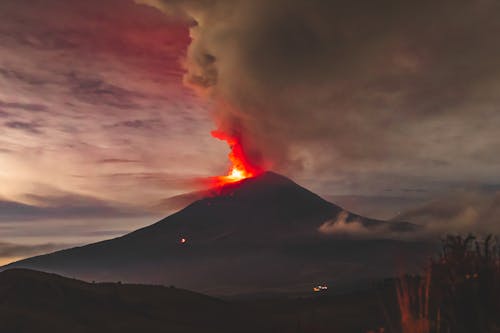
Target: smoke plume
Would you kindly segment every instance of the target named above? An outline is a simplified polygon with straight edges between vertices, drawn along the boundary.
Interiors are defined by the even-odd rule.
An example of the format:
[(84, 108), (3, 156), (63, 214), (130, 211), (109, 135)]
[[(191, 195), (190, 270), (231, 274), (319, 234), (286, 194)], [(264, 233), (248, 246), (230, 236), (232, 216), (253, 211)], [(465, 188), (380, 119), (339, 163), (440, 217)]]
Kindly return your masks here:
[(239, 139), (252, 164), (284, 171), (297, 171), (305, 168), (321, 172), (333, 168), (353, 171), (422, 168), (448, 168), (451, 161), (479, 163), (500, 146), (500, 141), (495, 133), (500, 117), (494, 106), (500, 101), (500, 45), (496, 40), (500, 30), (500, 21), (496, 16), (500, 9), (500, 2), (493, 0), (468, 1), (464, 0), (417, 1), (403, 0), (336, 0), (332, 1), (310, 0), (135, 0), (140, 3), (156, 6), (168, 15), (180, 17), (190, 22), (191, 43), (187, 54), (185, 83), (212, 100), (217, 130)]

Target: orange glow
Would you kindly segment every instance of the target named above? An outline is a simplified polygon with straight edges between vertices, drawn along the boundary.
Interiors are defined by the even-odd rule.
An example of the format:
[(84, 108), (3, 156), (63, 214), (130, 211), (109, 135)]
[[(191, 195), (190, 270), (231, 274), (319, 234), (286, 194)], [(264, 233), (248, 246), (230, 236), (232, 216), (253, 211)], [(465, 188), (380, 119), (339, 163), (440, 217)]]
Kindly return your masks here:
[(253, 177), (257, 175), (261, 172), (260, 168), (255, 166), (250, 163), (243, 149), (240, 138), (236, 136), (231, 136), (222, 131), (219, 130), (211, 132), (212, 136), (216, 138), (227, 142), (231, 149), (231, 151), (228, 156), (231, 164), (227, 175), (216, 177), (216, 185), (220, 186), (229, 183), (240, 181), (244, 179)]
[(22, 257), (0, 257), (0, 266), (6, 265), (13, 262), (14, 262), (25, 258)]
[[(397, 289), (397, 298), (401, 315), (401, 324), (403, 333), (426, 333), (430, 332), (429, 306), (429, 294), (431, 278), (430, 269), (426, 274), (425, 278), (417, 280), (412, 280), (408, 277), (403, 277), (398, 280)], [(440, 315), (438, 312), (438, 318)]]

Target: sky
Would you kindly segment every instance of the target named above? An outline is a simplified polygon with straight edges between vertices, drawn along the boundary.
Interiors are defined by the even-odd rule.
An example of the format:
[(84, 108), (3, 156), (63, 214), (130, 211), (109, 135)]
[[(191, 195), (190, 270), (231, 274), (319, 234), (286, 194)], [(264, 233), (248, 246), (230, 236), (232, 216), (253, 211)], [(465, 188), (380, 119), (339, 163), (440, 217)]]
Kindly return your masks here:
[(21, 257), (116, 236), (151, 223), (178, 208), (170, 198), (205, 188), (210, 177), (225, 174), (229, 167), (227, 143), (211, 136), (214, 129), (238, 140), (252, 164), (281, 173), (353, 212), (384, 219), (396, 217), (420, 223), (432, 223), (439, 230), (497, 230), (496, 214), (500, 203), (500, 134), (500, 44), (496, 41), (500, 31), (500, 5), (497, 0), (383, 1), (353, 0), (271, 0), (136, 0), (78, 1), (56, 0), (1, 0), (0, 5), (0, 264)]

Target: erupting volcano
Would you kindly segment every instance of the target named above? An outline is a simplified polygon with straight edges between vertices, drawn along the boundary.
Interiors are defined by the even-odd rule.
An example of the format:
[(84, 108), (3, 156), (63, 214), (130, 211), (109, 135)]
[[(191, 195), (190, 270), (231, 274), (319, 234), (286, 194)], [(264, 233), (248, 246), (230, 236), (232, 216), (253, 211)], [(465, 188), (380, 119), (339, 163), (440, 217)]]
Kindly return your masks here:
[[(84, 246), (26, 259), (0, 268), (0, 271), (10, 268), (29, 268), (66, 275), (90, 281), (116, 281), (176, 285), (214, 295), (258, 292), (311, 291), (312, 287), (329, 285), (329, 291), (342, 283), (350, 283), (361, 277), (368, 279), (389, 274), (393, 271), (393, 257), (402, 252), (412, 254), (410, 263), (419, 263), (420, 258), (427, 260), (426, 244), (390, 240), (350, 239), (324, 233), (319, 229), (327, 221), (335, 221), (342, 212), (346, 224), (353, 223), (367, 232), (412, 232), (416, 226), (402, 222), (388, 222), (370, 219), (346, 211), (342, 208), (325, 200), (283, 176), (272, 172), (262, 172), (255, 176), (238, 182), (225, 184), (218, 193), (209, 193), (177, 212), (153, 224), (119, 237)], [(308, 274), (296, 274), (303, 271)]]
[(244, 179), (254, 177), (263, 172), (262, 169), (250, 162), (246, 154), (239, 136), (232, 136), (220, 130), (211, 131), (211, 135), (216, 138), (227, 142), (231, 150), (228, 156), (231, 164), (227, 175), (216, 177), (216, 185), (220, 186), (229, 183), (240, 181)]

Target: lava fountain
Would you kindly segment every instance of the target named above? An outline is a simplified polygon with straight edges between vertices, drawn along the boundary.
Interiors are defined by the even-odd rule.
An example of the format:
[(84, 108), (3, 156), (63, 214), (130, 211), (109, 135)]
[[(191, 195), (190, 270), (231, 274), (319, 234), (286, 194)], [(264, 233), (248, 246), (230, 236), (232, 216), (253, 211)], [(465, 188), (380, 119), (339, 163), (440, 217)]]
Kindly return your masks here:
[(216, 138), (227, 142), (231, 150), (228, 156), (231, 164), (227, 174), (228, 175), (216, 177), (216, 185), (220, 186), (229, 183), (237, 182), (247, 178), (250, 178), (258, 175), (262, 170), (250, 162), (243, 148), (240, 137), (236, 136), (231, 136), (224, 132), (219, 130), (211, 131), (211, 135)]

